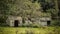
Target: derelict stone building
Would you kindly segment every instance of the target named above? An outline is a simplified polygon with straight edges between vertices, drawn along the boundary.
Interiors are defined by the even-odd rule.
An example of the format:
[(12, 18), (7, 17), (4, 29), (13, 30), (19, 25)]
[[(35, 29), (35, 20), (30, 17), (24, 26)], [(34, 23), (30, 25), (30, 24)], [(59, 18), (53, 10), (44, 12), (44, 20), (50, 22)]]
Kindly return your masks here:
[[(24, 24), (28, 26), (28, 25), (33, 23), (36, 24), (43, 26), (47, 26), (50, 25), (51, 18), (49, 17), (42, 17), (38, 18), (31, 18), (31, 20), (27, 19), (29, 18), (25, 19), (25, 23)], [(23, 24), (23, 20), (21, 16), (8, 16), (7, 20), (6, 21), (9, 26), (15, 26), (16, 27), (24, 25)]]
[(19, 16), (8, 16), (7, 20), (6, 21), (9, 26), (17, 26), (15, 27), (20, 26), (22, 25), (22, 18)]

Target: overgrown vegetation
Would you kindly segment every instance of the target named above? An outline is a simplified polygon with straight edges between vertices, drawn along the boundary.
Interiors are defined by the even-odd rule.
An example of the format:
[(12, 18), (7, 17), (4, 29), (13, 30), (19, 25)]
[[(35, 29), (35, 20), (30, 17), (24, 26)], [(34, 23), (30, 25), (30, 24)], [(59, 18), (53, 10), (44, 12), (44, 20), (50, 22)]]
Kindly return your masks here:
[[(58, 15), (59, 13), (58, 13), (59, 12), (58, 3), (57, 0), (0, 0), (0, 16), (1, 16), (0, 18), (0, 21), (2, 23), (6, 22), (6, 18), (7, 18), (7, 16), (9, 16), (9, 15), (14, 15), (14, 16), (22, 16), (25, 19), (26, 16), (27, 18), (32, 18), (32, 17), (35, 18), (35, 17), (45, 17), (45, 16), (51, 17), (51, 18), (59, 19), (59, 18), (55, 18), (55, 17), (59, 17), (59, 15)], [(59, 21), (55, 23), (55, 25), (58, 25), (58, 22), (60, 23)], [(52, 19), (54, 21), (54, 20)], [(52, 23), (54, 25), (54, 24)], [(2, 16), (1, 15), (2, 15)], [(59, 25), (60, 25), (60, 24)]]
[(28, 27), (23, 28), (17, 27), (19, 28), (9, 27), (0, 27), (0, 34), (60, 34), (60, 27), (47, 27), (35, 28), (26, 28)]

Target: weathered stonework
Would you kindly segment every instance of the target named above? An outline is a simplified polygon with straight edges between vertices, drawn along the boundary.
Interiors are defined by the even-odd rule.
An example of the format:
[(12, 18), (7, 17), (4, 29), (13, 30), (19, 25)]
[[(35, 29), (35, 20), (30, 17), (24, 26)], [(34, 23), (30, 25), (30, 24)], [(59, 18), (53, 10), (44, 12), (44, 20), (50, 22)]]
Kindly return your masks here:
[[(41, 17), (39, 18), (31, 18), (31, 20), (27, 19), (29, 18), (25, 19), (25, 23), (24, 24), (26, 25), (33, 24), (37, 24), (43, 26), (47, 26), (48, 24), (47, 25), (48, 21), (51, 21), (51, 18), (49, 17)], [(15, 26), (14, 23), (15, 25), (15, 20), (18, 20), (19, 21), (18, 26), (22, 26), (23, 25), (22, 19), (23, 21), (23, 18), (19, 16), (8, 16), (7, 20), (6, 21), (9, 26)]]
[(9, 26), (14, 26), (14, 21), (17, 20), (19, 21), (18, 26), (21, 26), (22, 24), (22, 17), (18, 16), (9, 16), (6, 21)]

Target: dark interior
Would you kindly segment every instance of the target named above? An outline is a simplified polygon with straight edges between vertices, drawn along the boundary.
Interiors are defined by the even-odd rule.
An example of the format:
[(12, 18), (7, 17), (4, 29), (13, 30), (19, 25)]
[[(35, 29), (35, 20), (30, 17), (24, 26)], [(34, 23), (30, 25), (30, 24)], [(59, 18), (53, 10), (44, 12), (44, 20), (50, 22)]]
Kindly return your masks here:
[(14, 23), (14, 27), (18, 27), (18, 25), (19, 21), (17, 20), (15, 20)]
[(51, 21), (47, 21), (47, 26), (49, 26)]

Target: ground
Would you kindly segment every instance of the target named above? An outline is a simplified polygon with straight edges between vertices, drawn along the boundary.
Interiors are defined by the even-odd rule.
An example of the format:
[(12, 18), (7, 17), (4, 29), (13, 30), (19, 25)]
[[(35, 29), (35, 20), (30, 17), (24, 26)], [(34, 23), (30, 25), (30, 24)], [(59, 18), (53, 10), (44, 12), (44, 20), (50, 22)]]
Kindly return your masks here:
[(0, 34), (60, 34), (60, 27), (45, 27), (37, 28), (33, 28), (21, 27), (0, 27)]

